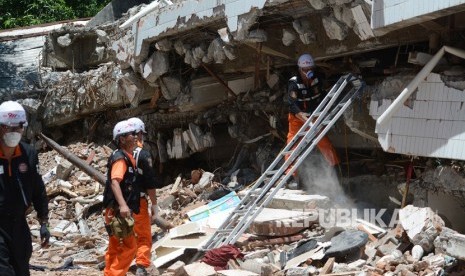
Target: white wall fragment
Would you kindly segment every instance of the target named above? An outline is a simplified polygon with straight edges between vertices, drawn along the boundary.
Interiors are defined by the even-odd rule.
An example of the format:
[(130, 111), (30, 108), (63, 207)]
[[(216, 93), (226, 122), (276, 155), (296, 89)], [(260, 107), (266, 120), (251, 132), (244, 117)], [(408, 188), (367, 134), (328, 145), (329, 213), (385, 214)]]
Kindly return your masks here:
[(305, 19), (297, 19), (293, 21), (293, 26), (294, 30), (298, 33), (300, 38), (303, 43), (307, 45), (315, 41), (316, 37), (314, 33), (312, 32), (311, 27), (309, 20)]
[(129, 33), (125, 35), (125, 36), (114, 42), (113, 41), (112, 48), (116, 54), (116, 58), (121, 67), (121, 69), (127, 69), (131, 67), (134, 63), (133, 53), (134, 51), (134, 39), (130, 33)]
[(169, 148), (168, 153), (172, 159), (180, 159), (187, 158), (189, 155), (187, 149), (187, 145), (184, 140), (182, 136), (182, 130), (181, 128), (177, 128), (173, 130), (173, 138), (171, 146), (169, 143), (171, 141), (168, 141), (167, 147)]
[(218, 39), (214, 39), (210, 44), (208, 48), (208, 53), (207, 55), (210, 60), (214, 60), (216, 64), (217, 63), (223, 63), (226, 58), (226, 56), (223, 50), (223, 44), (221, 39), (217, 38)]
[(139, 93), (140, 92), (138, 87), (136, 83), (134, 83), (134, 82), (130, 75), (126, 74), (118, 80), (118, 87), (120, 92), (122, 92), (122, 96), (125, 96), (132, 106), (137, 106), (137, 103), (138, 97), (136, 97)]
[(354, 29), (355, 33), (359, 36), (361, 40), (365, 40), (374, 37), (374, 34), (369, 21), (362, 8), (360, 5), (357, 6), (351, 9), (352, 14), (355, 21)]
[(207, 46), (206, 48), (205, 44), (202, 44), (197, 47), (194, 48), (192, 52), (193, 56), (196, 61), (201, 62), (203, 58), (207, 53)]
[(232, 42), (232, 37), (230, 33), (229, 32), (227, 27), (219, 29), (218, 28), (218, 33), (220, 36), (223, 42), (228, 43)]
[(322, 0), (308, 0), (308, 1), (312, 6), (314, 8), (317, 10), (320, 10), (326, 7), (327, 5), (327, 3)]
[(106, 32), (102, 30), (98, 29), (97, 28), (96, 33), (98, 37), (98, 41), (96, 42), (105, 43), (109, 41), (109, 38)]
[(345, 39), (347, 37), (348, 33), (348, 26), (337, 20), (336, 18), (332, 16), (327, 16), (329, 17), (323, 17), (322, 19), (323, 25), (327, 35), (330, 39), (335, 39), (341, 41)]
[(190, 123), (188, 129), (184, 131), (180, 128), (175, 129), (173, 133), (173, 139), (167, 143), (168, 152), (169, 158), (174, 159), (180, 159), (188, 157), (192, 153), (204, 151), (207, 148), (214, 146), (215, 141), (211, 133), (204, 134), (200, 128), (200, 127), (193, 123)]
[(181, 83), (179, 79), (171, 77), (162, 77), (160, 82), (161, 86), (161, 91), (165, 99), (169, 100), (173, 100), (174, 99), (180, 94), (181, 90)]
[(176, 40), (174, 44), (174, 48), (177, 54), (181, 56), (185, 54), (185, 49), (182, 41), (180, 40)]
[(296, 37), (292, 31), (288, 29), (283, 29), (283, 33), (282, 40), (283, 45), (288, 46), (289, 46), (293, 43), (296, 38)]
[(65, 47), (69, 47), (67, 46), (71, 45), (72, 41), (69, 34), (68, 34), (61, 36), (57, 38), (57, 43), (60, 45), (58, 46)]
[[(351, 8), (346, 5), (341, 5), (339, 6), (334, 6), (333, 9), (333, 13), (336, 19), (345, 24), (349, 27), (352, 28), (355, 24), (354, 16), (353, 11)], [(360, 9), (362, 8), (359, 5)], [(365, 19), (366, 21), (366, 16)]]
[(152, 55), (146, 62), (143, 67), (142, 75), (144, 79), (151, 83), (154, 83), (159, 77), (168, 72), (169, 68), (169, 63), (168, 54), (164, 52), (159, 51), (155, 51)]
[(192, 68), (198, 68), (200, 65), (200, 61), (196, 60), (194, 56), (193, 50), (187, 50), (185, 53), (184, 61), (186, 64), (190, 64)]
[(406, 232), (411, 242), (415, 245), (420, 245), (426, 252), (430, 252), (434, 247), (434, 239), (439, 235), (442, 228), (445, 227), (445, 224), (441, 217), (434, 212), (430, 207), (422, 208), (416, 207), (412, 205), (408, 205), (399, 211), (399, 220), (402, 226)]

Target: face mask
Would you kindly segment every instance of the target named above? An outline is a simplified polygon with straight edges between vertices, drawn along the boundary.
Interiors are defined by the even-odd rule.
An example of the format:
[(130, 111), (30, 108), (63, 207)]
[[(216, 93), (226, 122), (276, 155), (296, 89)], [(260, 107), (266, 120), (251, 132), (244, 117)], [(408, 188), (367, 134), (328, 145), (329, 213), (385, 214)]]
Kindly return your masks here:
[(314, 75), (313, 71), (307, 71), (309, 72), (305, 72), (307, 73), (305, 74), (307, 78), (307, 79), (311, 79)]
[(301, 68), (302, 73), (306, 76), (307, 79), (311, 79), (314, 75), (313, 71), (311, 70), (306, 71), (308, 72), (304, 72)]
[(21, 139), (22, 134), (17, 132), (9, 132), (4, 134), (3, 139), (4, 143), (9, 147), (16, 147), (19, 143)]

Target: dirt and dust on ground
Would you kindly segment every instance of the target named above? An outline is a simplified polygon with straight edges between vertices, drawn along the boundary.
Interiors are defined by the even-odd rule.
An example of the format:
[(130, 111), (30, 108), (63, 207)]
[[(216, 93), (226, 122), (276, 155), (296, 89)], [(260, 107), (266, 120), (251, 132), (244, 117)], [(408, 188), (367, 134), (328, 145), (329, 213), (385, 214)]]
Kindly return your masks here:
[[(337, 173), (311, 158), (310, 162), (303, 165), (307, 173), (312, 169), (318, 171), (322, 177), (302, 174), (311, 184), (303, 182), (302, 190), (281, 189), (255, 219), (232, 247), (221, 247), (205, 252), (201, 250), (202, 245), (218, 228), (231, 211), (247, 193), (251, 183), (245, 170), (237, 172), (225, 181), (221, 181), (215, 174), (201, 169), (194, 170), (188, 175), (180, 175), (172, 180), (170, 184), (157, 190), (159, 215), (175, 227), (168, 233), (153, 223), (152, 228), (153, 239), (151, 275), (321, 275), (326, 274), (341, 275), (440, 275), (458, 273), (465, 270), (465, 236), (449, 228), (441, 217), (430, 208), (410, 205), (400, 210), (398, 222), (383, 228), (376, 225), (379, 221), (364, 216), (344, 224), (338, 223), (352, 216), (336, 210), (356, 210), (362, 207), (352, 198), (344, 196), (344, 185), (339, 184)], [(102, 200), (103, 185), (73, 165), (54, 150), (48, 150), (39, 154), (41, 170), (49, 199), (51, 241), (49, 247), (41, 248), (39, 241), (39, 224), (33, 209), (27, 216), (33, 239), (33, 254), (31, 260), (31, 275), (103, 275), (101, 270), (108, 243), (108, 236), (104, 228)], [(69, 151), (101, 173), (106, 174), (107, 159), (113, 150), (105, 145), (75, 143), (64, 148)], [(368, 183), (386, 181), (387, 177), (370, 175), (350, 178), (364, 187), (362, 193), (367, 195)], [(404, 180), (403, 168), (401, 173), (387, 170), (389, 177), (400, 175)], [(135, 275), (135, 268), (133, 264), (127, 275)], [(388, 194), (378, 192), (376, 196), (388, 198)], [(393, 188), (402, 181), (394, 181)], [(329, 194), (318, 194), (318, 190)], [(358, 188), (354, 185), (352, 191)]]

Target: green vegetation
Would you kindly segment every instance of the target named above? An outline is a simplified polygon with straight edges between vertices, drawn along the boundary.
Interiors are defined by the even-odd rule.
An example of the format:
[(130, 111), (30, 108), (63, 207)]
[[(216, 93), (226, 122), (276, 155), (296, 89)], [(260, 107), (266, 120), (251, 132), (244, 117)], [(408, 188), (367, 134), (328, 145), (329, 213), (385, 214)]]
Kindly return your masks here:
[(10, 28), (34, 25), (45, 23), (71, 19), (92, 17), (96, 14), (107, 4), (112, 0), (0, 0), (0, 29), (6, 29)]

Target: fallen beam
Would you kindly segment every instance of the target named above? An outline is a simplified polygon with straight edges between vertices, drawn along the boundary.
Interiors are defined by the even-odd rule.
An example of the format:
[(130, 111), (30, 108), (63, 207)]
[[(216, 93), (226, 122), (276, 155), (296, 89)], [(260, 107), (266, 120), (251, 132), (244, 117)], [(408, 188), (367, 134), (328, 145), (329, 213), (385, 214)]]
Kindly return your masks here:
[(64, 157), (74, 165), (94, 179), (100, 183), (105, 184), (106, 178), (103, 173), (100, 172), (88, 164), (83, 160), (78, 157), (72, 153), (66, 150), (57, 143), (43, 134), (43, 133), (38, 134), (44, 142)]
[[(64, 157), (74, 165), (103, 185), (106, 183), (106, 178), (103, 173), (98, 171), (81, 159), (72, 153), (68, 151), (62, 147), (57, 143), (43, 134), (43, 133), (38, 134), (44, 142)], [(164, 230), (169, 229), (171, 224), (160, 216), (156, 216), (154, 220), (155, 224)]]

